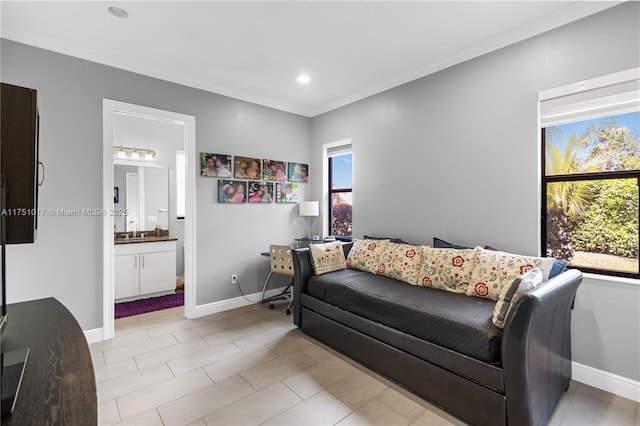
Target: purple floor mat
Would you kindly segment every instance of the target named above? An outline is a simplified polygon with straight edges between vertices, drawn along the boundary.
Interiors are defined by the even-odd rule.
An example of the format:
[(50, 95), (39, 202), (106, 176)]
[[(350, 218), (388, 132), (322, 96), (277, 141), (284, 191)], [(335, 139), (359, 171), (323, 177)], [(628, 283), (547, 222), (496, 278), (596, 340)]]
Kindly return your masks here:
[(133, 301), (117, 303), (115, 305), (115, 319), (151, 312), (171, 308), (184, 305), (184, 293), (177, 293), (168, 295)]

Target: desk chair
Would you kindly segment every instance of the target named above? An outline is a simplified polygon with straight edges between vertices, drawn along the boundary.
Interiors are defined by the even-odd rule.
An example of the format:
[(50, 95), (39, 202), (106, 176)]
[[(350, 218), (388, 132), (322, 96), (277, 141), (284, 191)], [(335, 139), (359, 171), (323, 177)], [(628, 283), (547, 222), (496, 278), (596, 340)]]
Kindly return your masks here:
[[(271, 309), (277, 304), (288, 303), (286, 314), (290, 315), (293, 301), (292, 294), (293, 279), (294, 271), (293, 267), (292, 246), (270, 245), (270, 259), (271, 269), (263, 287), (261, 299), (261, 303), (268, 302)], [(265, 292), (270, 279), (274, 273), (291, 277), (290, 281), (286, 288), (279, 294), (267, 299), (264, 298)]]

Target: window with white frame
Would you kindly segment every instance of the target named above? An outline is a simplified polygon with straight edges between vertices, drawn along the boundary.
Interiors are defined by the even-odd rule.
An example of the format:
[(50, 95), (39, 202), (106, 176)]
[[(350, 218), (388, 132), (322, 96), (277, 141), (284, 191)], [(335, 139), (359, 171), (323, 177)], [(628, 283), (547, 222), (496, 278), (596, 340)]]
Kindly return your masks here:
[(635, 278), (640, 278), (639, 242), (640, 130), (640, 80), (635, 69), (565, 87), (542, 92), (540, 98), (540, 112), (542, 151), (542, 226), (541, 239), (543, 251), (546, 255), (568, 260), (571, 266), (588, 272)]

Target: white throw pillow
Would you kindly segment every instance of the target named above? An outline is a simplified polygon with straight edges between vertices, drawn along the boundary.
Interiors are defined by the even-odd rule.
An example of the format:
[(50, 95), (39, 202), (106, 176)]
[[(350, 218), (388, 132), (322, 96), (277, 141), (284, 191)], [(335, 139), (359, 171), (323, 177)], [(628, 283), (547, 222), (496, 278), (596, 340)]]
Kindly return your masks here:
[(312, 244), (309, 246), (312, 262), (315, 274), (321, 274), (346, 269), (346, 262), (342, 245), (340, 242), (330, 242), (332, 243), (318, 244)]

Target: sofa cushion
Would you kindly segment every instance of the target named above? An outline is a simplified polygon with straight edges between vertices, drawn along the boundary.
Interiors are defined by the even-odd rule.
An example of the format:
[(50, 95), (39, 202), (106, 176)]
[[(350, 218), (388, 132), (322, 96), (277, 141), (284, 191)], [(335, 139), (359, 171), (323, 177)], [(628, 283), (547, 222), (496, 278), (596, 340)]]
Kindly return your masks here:
[(538, 268), (536, 268), (515, 279), (509, 284), (504, 287), (494, 308), (492, 320), (493, 324), (499, 328), (503, 328), (507, 317), (512, 306), (521, 295), (521, 294), (534, 288), (542, 282), (542, 271)]
[(498, 251), (487, 250), (480, 247), (476, 247), (476, 264), (471, 276), (471, 281), (466, 293), (469, 296), (473, 296), (481, 298), (485, 298), (497, 301), (500, 294), (505, 286), (521, 275), (537, 267), (541, 269), (543, 274), (543, 280), (547, 280), (552, 267), (556, 259), (524, 256)]
[(375, 274), (378, 266), (380, 256), (389, 242), (389, 240), (356, 240), (353, 245), (347, 256), (347, 267), (373, 273)]
[[(433, 241), (433, 247), (436, 248), (443, 248), (466, 249), (473, 249), (473, 247), (469, 247), (455, 244), (448, 242), (434, 236)], [(483, 247), (488, 250), (498, 251), (497, 250), (497, 249), (491, 246), (487, 245)]]
[(413, 285), (418, 284), (418, 277), (421, 267), (422, 251), (422, 247), (406, 244), (395, 243), (395, 244), (387, 244), (379, 259), (378, 265), (376, 269), (377, 274), (403, 281)]
[(412, 285), (383, 276), (370, 274), (351, 269), (313, 276), (309, 281), (308, 295), (347, 311), (432, 343), (488, 363), (500, 363), (501, 333), (491, 322), (495, 302), (444, 291)]
[(388, 237), (382, 237), (365, 235), (363, 237), (364, 239), (377, 240), (388, 240), (392, 243), (403, 244), (411, 244), (407, 242), (400, 238)]
[(566, 270), (568, 266), (568, 262), (566, 260), (558, 259), (556, 260), (555, 260), (549, 274), (549, 279), (550, 279), (560, 274)]
[(422, 247), (422, 263), (418, 280), (418, 285), (451, 292), (465, 294), (471, 279), (471, 274), (475, 265), (475, 249), (467, 249), (461, 250), (449, 248), (440, 248)]
[(332, 243), (316, 244), (312, 244), (309, 246), (311, 257), (311, 259), (315, 274), (321, 274), (339, 270), (346, 269), (346, 262), (341, 242), (330, 242)]
[(450, 243), (434, 236), (433, 241), (433, 247), (436, 248), (449, 248), (462, 250), (463, 249), (473, 249), (473, 247), (469, 247)]

